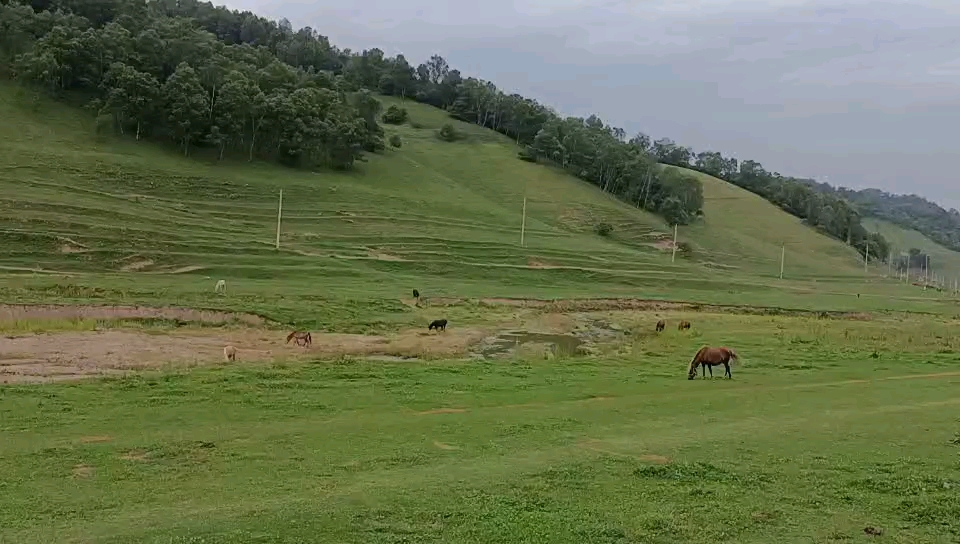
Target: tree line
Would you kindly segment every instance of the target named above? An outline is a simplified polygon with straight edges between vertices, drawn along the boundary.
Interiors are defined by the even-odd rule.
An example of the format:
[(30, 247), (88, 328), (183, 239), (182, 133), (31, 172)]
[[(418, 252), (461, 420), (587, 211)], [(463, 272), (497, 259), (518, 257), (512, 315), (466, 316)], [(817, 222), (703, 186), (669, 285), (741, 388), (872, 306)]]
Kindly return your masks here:
[(170, 138), (187, 153), (195, 146), (213, 146), (220, 153), (242, 153), (249, 158), (271, 158), (289, 164), (348, 168), (366, 152), (384, 149), (380, 104), (374, 93), (398, 96), (447, 110), (452, 117), (505, 134), (523, 148), (520, 159), (550, 163), (639, 208), (658, 213), (670, 223), (688, 224), (703, 213), (702, 182), (690, 171), (662, 166), (671, 165), (708, 173), (760, 195), (824, 233), (845, 242), (873, 258), (886, 258), (890, 248), (881, 235), (867, 232), (860, 222), (860, 211), (842, 194), (819, 190), (808, 182), (767, 171), (756, 161), (738, 161), (713, 152), (696, 153), (666, 138), (654, 140), (642, 133), (628, 137), (624, 130), (604, 123), (599, 117), (565, 117), (535, 100), (501, 91), (491, 82), (462, 75), (437, 54), (415, 67), (401, 54), (389, 58), (378, 48), (358, 52), (338, 48), (309, 26), (295, 31), (287, 20), (271, 21), (251, 13), (191, 0), (31, 0), (29, 5), (0, 0), (0, 60), (19, 77), (57, 92), (78, 91), (94, 96), (93, 104), (118, 130), (138, 138), (148, 135)]

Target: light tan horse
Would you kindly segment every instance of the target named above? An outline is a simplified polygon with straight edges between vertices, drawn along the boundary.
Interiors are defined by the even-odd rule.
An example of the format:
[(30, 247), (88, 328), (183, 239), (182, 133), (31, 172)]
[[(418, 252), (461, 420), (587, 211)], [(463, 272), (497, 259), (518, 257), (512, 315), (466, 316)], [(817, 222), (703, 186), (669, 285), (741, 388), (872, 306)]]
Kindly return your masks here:
[(224, 349), (224, 356), (226, 361), (230, 362), (236, 360), (236, 351), (237, 351), (235, 347), (231, 345), (227, 345)]
[(306, 347), (312, 345), (312, 339), (310, 333), (306, 332), (294, 331), (289, 334), (286, 339), (286, 343), (289, 343), (293, 338), (297, 346)]
[(693, 380), (697, 375), (697, 366), (703, 367), (703, 375), (704, 379), (708, 368), (712, 379), (712, 366), (717, 365), (723, 365), (725, 369), (724, 377), (728, 377), (732, 379), (732, 374), (730, 370), (730, 365), (739, 359), (734, 350), (726, 347), (715, 347), (703, 346), (695, 355), (691, 361), (688, 370), (688, 379)]

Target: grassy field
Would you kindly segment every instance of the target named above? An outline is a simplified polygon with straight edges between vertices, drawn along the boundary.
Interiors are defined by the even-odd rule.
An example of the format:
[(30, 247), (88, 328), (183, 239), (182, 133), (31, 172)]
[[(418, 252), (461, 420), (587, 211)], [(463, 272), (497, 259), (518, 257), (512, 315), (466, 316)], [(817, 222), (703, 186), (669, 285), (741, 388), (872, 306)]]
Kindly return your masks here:
[[(944, 543), (960, 540), (960, 381), (954, 320), (893, 318), (859, 321), (703, 315), (693, 337), (673, 331), (629, 343), (620, 356), (545, 361), (393, 363), (342, 360), (337, 363), (223, 367), (60, 385), (0, 388), (1, 458), (0, 542), (64, 542), (230, 543), (249, 542), (859, 542), (866, 526), (884, 530), (881, 542)], [(731, 380), (685, 380), (685, 361), (700, 342), (723, 342), (737, 346), (744, 358)]]
[[(385, 129), (402, 137), (403, 148), (370, 157), (352, 173), (306, 172), (241, 161), (218, 163), (202, 155), (187, 159), (157, 144), (96, 136), (87, 114), (0, 84), (0, 405), (0, 543), (574, 542), (579, 543), (860, 542), (867, 526), (884, 530), (878, 542), (935, 543), (960, 542), (960, 378), (957, 300), (890, 281), (873, 265), (866, 273), (852, 249), (812, 231), (759, 197), (704, 175), (705, 218), (679, 232), (693, 250), (670, 262), (668, 225), (552, 168), (519, 161), (513, 143), (488, 131), (458, 123), (465, 140), (445, 144), (433, 132), (449, 119), (438, 110), (407, 103), (413, 124)], [(219, 358), (225, 342), (237, 343), (244, 355), (237, 364), (211, 365), (209, 358), (106, 378), (38, 385), (7, 382), (9, 367), (69, 367), (61, 376), (93, 375), (99, 357), (117, 359), (124, 349), (163, 360), (177, 334), (178, 350)], [(468, 360), (457, 342), (520, 327), (573, 334), (583, 324), (599, 339), (585, 355), (569, 356), (530, 349), (503, 360)], [(88, 316), (50, 308), (32, 313), (13, 304), (170, 306), (255, 313), (275, 322), (220, 323), (212, 314), (171, 307), (142, 318), (103, 308)], [(743, 357), (730, 380), (685, 380), (688, 358), (702, 344), (732, 345)], [(688, 301), (742, 308), (600, 310), (567, 299), (600, 297)], [(313, 330), (317, 342), (355, 343), (354, 355), (299, 351), (281, 340), (292, 325)], [(852, 312), (842, 318), (778, 315), (764, 307)], [(502, 298), (561, 299), (569, 307), (521, 306)], [(277, 196), (284, 189), (282, 248), (274, 250)], [(444, 338), (425, 334), (426, 323), (441, 316), (452, 320)], [(420, 360), (365, 359), (380, 345)], [(528, 197), (526, 247), (518, 244), (523, 196)], [(609, 238), (593, 233), (599, 220), (616, 226)], [(425, 294), (422, 308), (408, 300), (413, 287)], [(660, 317), (671, 323), (661, 336), (650, 329)], [(781, 246), (787, 250), (784, 280), (778, 280)], [(427, 349), (443, 340), (455, 358)], [(694, 322), (687, 334), (674, 329), (679, 318)], [(212, 291), (220, 278), (228, 281), (225, 296)], [(259, 360), (248, 348), (262, 337)], [(17, 352), (22, 344), (47, 354)]]
[[(691, 244), (693, 253), (679, 255), (675, 264), (663, 247), (671, 230), (656, 217), (626, 206), (591, 186), (552, 169), (519, 161), (513, 143), (489, 131), (458, 123), (465, 140), (446, 144), (435, 137), (435, 129), (448, 120), (441, 111), (407, 102), (413, 125), (386, 128), (401, 135), (404, 147), (371, 157), (353, 173), (302, 172), (260, 163), (232, 162), (218, 164), (201, 155), (187, 161), (174, 150), (148, 143), (94, 136), (91, 119), (79, 110), (40, 99), (2, 83), (0, 93), (0, 205), (0, 294), (2, 300), (164, 303), (259, 311), (286, 322), (329, 328), (360, 320), (371, 328), (411, 318), (397, 301), (416, 287), (427, 296), (556, 298), (614, 296), (825, 309), (943, 309), (943, 298), (883, 280), (875, 271), (865, 276), (852, 249), (816, 233), (761, 199), (716, 179), (704, 177), (706, 202), (704, 222), (680, 229), (680, 240)], [(286, 191), (280, 252), (273, 250), (279, 190)], [(519, 247), (523, 195), (528, 197), (526, 247)], [(610, 238), (598, 237), (592, 228), (601, 219), (616, 225)], [(228, 281), (230, 297), (214, 297), (212, 284), (221, 277)], [(785, 280), (777, 281), (781, 242), (787, 245)]]

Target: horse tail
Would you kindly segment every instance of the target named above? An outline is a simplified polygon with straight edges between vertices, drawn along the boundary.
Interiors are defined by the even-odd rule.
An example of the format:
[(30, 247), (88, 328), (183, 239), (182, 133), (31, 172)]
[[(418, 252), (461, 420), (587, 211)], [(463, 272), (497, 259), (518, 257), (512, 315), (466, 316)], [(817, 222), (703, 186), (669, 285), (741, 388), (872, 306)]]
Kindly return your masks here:
[(296, 331), (294, 331), (289, 334), (286, 339), (286, 343), (288, 343), (295, 337), (296, 333)]
[(696, 367), (700, 362), (701, 355), (709, 348), (706, 346), (702, 346), (696, 353), (690, 363), (688, 367), (688, 373), (693, 372)]
[(739, 358), (737, 354), (733, 349), (729, 348), (725, 348), (728, 354), (728, 359), (729, 357), (728, 363), (730, 366), (734, 366), (734, 364), (739, 362)]

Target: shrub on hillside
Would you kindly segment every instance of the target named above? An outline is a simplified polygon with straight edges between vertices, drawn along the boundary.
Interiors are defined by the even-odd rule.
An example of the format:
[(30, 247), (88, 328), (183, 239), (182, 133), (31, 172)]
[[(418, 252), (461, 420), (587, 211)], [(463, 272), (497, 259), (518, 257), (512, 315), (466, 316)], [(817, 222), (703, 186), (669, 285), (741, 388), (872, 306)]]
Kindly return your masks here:
[(599, 235), (604, 237), (609, 236), (613, 232), (614, 228), (610, 223), (604, 222), (599, 222), (595, 227), (595, 232)]
[(399, 135), (393, 135), (389, 138), (389, 142), (392, 147), (396, 148), (400, 148), (402, 144), (402, 141)]
[(438, 132), (438, 137), (443, 140), (448, 142), (452, 142), (460, 139), (461, 135), (457, 132), (455, 128), (451, 123), (446, 123), (448, 124), (444, 124)]
[(382, 116), (383, 122), (388, 124), (399, 125), (405, 123), (408, 119), (408, 113), (406, 109), (395, 105), (391, 105)]
[(525, 149), (518, 152), (518, 159), (528, 162), (536, 163), (537, 159), (535, 155), (531, 154), (529, 150)]

